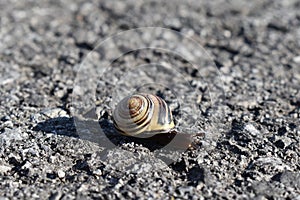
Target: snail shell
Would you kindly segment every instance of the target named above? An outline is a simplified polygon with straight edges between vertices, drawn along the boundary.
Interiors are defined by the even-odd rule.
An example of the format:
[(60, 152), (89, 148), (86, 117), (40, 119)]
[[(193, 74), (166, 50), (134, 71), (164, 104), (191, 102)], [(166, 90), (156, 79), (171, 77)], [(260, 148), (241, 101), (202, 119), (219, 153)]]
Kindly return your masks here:
[(159, 133), (166, 133), (173, 129), (175, 125), (174, 124), (172, 114), (166, 102), (158, 96), (150, 94), (141, 93), (128, 96), (123, 99), (117, 104), (116, 108), (113, 113), (113, 120), (115, 128), (121, 133), (125, 135), (131, 136), (135, 136), (142, 133), (145, 133), (149, 135), (153, 135)]

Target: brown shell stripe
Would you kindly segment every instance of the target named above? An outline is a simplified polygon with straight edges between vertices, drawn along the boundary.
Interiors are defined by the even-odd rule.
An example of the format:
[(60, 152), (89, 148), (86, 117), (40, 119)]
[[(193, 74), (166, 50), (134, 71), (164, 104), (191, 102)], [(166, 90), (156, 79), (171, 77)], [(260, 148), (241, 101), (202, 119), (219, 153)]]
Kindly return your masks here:
[(172, 116), (169, 108), (165, 101), (164, 101), (159, 97), (155, 96), (159, 104), (158, 109), (159, 109), (158, 116), (157, 122), (162, 125), (169, 124), (170, 124), (172, 120)]
[(131, 123), (126, 126), (126, 128), (134, 130), (141, 129), (149, 125), (150, 121), (151, 121), (151, 117), (150, 112), (153, 108), (153, 105), (150, 101), (148, 104), (147, 102), (147, 112), (142, 116), (140, 116), (141, 118), (135, 121), (131, 121)]
[(143, 132), (160, 133), (164, 133), (170, 130), (175, 126), (172, 118), (172, 114), (166, 102), (158, 96), (150, 94), (145, 94), (136, 94), (125, 98), (118, 104), (116, 109), (113, 114), (114, 125), (120, 132), (124, 134), (133, 136)]
[[(135, 124), (140, 125), (144, 123), (147, 118), (149, 118), (149, 113), (153, 108), (153, 104), (150, 99), (146, 97), (145, 99), (147, 100), (147, 103), (143, 103), (146, 105), (146, 108), (145, 108), (147, 111), (144, 116), (140, 116), (142, 117), (136, 121), (134, 121)], [(150, 120), (149, 122), (145, 125), (149, 124)], [(132, 117), (134, 117), (133, 115)]]
[[(129, 120), (127, 124), (122, 124), (122, 127), (118, 127), (118, 129), (123, 129), (123, 132), (132, 133), (137, 132), (140, 130), (147, 128), (147, 127), (151, 121), (151, 115), (149, 114), (150, 110), (152, 112), (153, 107), (153, 103), (148, 97), (143, 95), (144, 98), (147, 102), (145, 102), (143, 101), (146, 106), (146, 108), (142, 108), (147, 110), (147, 111), (141, 118), (136, 121), (131, 121)], [(134, 117), (130, 115), (129, 118)], [(143, 96), (142, 95), (138, 95), (141, 96)], [(130, 114), (132, 114), (131, 112)]]
[[(148, 105), (144, 103), (143, 99), (137, 96), (135, 96), (130, 98), (129, 98), (128, 102), (129, 106), (129, 111), (131, 118), (133, 118), (140, 114), (142, 109), (144, 109), (145, 104), (148, 108)], [(135, 102), (136, 103), (134, 108), (131, 107), (133, 103), (132, 101), (137, 101), (137, 103)]]

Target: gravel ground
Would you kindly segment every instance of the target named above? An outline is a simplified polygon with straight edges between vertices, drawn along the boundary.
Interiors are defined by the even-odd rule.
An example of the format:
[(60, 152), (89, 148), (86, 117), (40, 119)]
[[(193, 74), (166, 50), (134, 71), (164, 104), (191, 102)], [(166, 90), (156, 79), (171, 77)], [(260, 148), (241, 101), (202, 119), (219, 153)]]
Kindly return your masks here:
[[(300, 13), (300, 1), (294, 0), (272, 1), (262, 0), (258, 1), (188, 1), (184, 3), (167, 1), (69, 1), (31, 1), (1, 0), (0, 5), (0, 122), (0, 199), (128, 199), (140, 197), (146, 199), (300, 199)], [(195, 148), (184, 151), (167, 152), (176, 161), (167, 163), (155, 154), (152, 143), (146, 144), (116, 134), (111, 123), (111, 110), (120, 95), (143, 82), (145, 77), (169, 87), (154, 88), (154, 92), (164, 97), (170, 105), (178, 128), (193, 126), (192, 131), (205, 132), (205, 137), (197, 140)], [(117, 33), (134, 28), (149, 26), (163, 27), (185, 34), (203, 46), (216, 64), (215, 71), (208, 73), (196, 72), (185, 58), (161, 50), (149, 49), (128, 53), (114, 60), (111, 59), (129, 46), (124, 46), (117, 52), (108, 46), (100, 50), (96, 44)], [(84, 74), (80, 64), (95, 59), (96, 63), (108, 58), (112, 67), (101, 76), (91, 76), (97, 89), (94, 107), (84, 115), (84, 120), (73, 118), (76, 103), (86, 99), (75, 99), (82, 91), (77, 87)], [(166, 62), (173, 66), (178, 66), (180, 76), (174, 75), (172, 80), (169, 73), (157, 73), (153, 76), (142, 76), (150, 67), (129, 73), (122, 79), (120, 73), (125, 73), (132, 66), (154, 63), (161, 64)], [(195, 90), (200, 98), (193, 110), (178, 109), (178, 103), (169, 89), (171, 81), (175, 83), (177, 96), (193, 96)], [(107, 148), (103, 142), (103, 134), (111, 135), (110, 140), (119, 148)], [(216, 97), (220, 97), (220, 107), (209, 104)], [(193, 91), (185, 89), (182, 77), (189, 83)], [(124, 44), (134, 44), (137, 38), (128, 38)], [(172, 46), (177, 41), (169, 42), (169, 38), (164, 38), (165, 43)], [(214, 86), (221, 83), (223, 95)], [(221, 82), (216, 77), (216, 72), (221, 72)], [(145, 87), (140, 90), (153, 91), (152, 87)], [(88, 54), (93, 48), (98, 48), (93, 54)], [(188, 120), (193, 117), (197, 124)], [(206, 91), (209, 84), (210, 94)]]

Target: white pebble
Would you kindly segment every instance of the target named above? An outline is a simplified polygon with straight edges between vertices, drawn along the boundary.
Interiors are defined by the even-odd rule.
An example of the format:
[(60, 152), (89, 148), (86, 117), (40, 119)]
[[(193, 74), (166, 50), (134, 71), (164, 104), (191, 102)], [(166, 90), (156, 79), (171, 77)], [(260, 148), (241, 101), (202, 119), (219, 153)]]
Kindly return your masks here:
[(4, 126), (9, 128), (13, 128), (13, 122), (11, 121), (7, 121), (3, 123)]
[(65, 172), (61, 170), (57, 170), (59, 171), (57, 173), (59, 178), (64, 178), (65, 176)]
[(0, 173), (5, 173), (11, 170), (12, 168), (10, 166), (0, 165)]
[(96, 169), (98, 170), (93, 171), (93, 174), (97, 176), (101, 176), (102, 175), (102, 171), (100, 169)]
[(247, 124), (245, 127), (246, 130), (250, 132), (253, 136), (255, 136), (260, 134), (259, 130), (258, 130), (251, 124)]
[(69, 117), (69, 116), (66, 111), (60, 108), (47, 108), (43, 110), (42, 109), (41, 113), (46, 116), (50, 118), (61, 117)]
[(296, 63), (300, 63), (300, 56), (297, 56), (293, 58), (293, 61)]

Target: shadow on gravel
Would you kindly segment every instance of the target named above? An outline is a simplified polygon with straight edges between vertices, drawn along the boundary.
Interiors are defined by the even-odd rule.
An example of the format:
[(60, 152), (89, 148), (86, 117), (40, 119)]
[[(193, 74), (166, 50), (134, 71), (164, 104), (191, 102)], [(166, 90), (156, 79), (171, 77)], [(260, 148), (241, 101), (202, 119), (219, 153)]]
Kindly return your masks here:
[(58, 118), (54, 118), (48, 119), (42, 122), (40, 122), (32, 129), (35, 131), (42, 131), (46, 133), (51, 133), (53, 134), (66, 136), (70, 137), (74, 137), (78, 138), (79, 137), (77, 133), (76, 134), (76, 129), (73, 118), (63, 117), (56, 117)]
[(114, 127), (110, 120), (106, 119), (99, 120), (99, 124), (104, 134), (115, 146), (119, 146), (125, 143), (131, 143), (133, 142), (137, 144), (140, 144), (147, 148), (151, 151), (153, 151), (161, 148), (168, 144), (174, 137), (172, 134), (168, 135), (170, 137), (164, 137), (168, 139), (161, 140), (161, 134), (157, 134), (157, 135), (150, 138), (138, 138), (121, 135), (122, 134), (117, 133), (117, 131)]
[(33, 129), (35, 131), (42, 131), (46, 133), (50, 133), (56, 135), (60, 135), (77, 138), (90, 141), (96, 143), (101, 147), (108, 148), (115, 148), (116, 146), (120, 146), (125, 143), (133, 143), (140, 144), (152, 151), (162, 148), (166, 145), (174, 138), (175, 134), (171, 132), (168, 136), (159, 134), (150, 138), (139, 138), (129, 137), (119, 134), (116, 130), (111, 122), (107, 119), (103, 119), (99, 121), (93, 120), (81, 120), (72, 118), (64, 117), (59, 117), (55, 118), (51, 118), (37, 124)]
[(35, 131), (41, 131), (55, 135), (60, 135), (70, 137), (78, 138), (96, 143), (102, 147), (109, 147), (112, 145), (108, 145), (112, 142), (117, 145), (121, 144), (125, 137), (121, 135), (115, 133), (114, 128), (111, 124), (107, 122), (103, 122), (100, 127), (98, 122), (94, 120), (82, 120), (66, 117), (59, 117), (55, 118), (51, 118), (37, 124), (33, 129)]
[[(101, 119), (99, 122), (99, 129), (103, 132), (102, 136), (106, 136), (115, 146), (119, 146), (125, 143), (130, 143), (135, 142), (133, 143), (139, 144), (147, 148), (151, 151), (159, 150), (160, 149), (164, 148), (164, 150), (171, 150), (169, 151), (178, 150), (183, 151), (187, 149), (189, 145), (192, 141), (192, 137), (187, 134), (178, 133), (175, 131), (171, 131), (167, 133), (156, 134), (150, 137), (134, 137), (126, 136), (119, 134), (110, 120), (106, 119)], [(171, 144), (168, 146), (166, 145)]]

